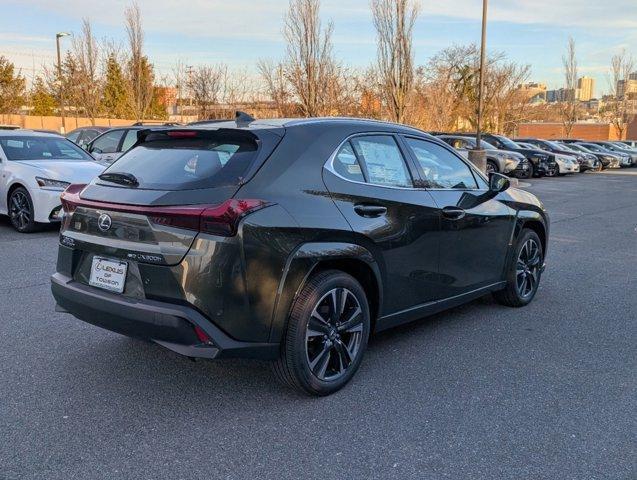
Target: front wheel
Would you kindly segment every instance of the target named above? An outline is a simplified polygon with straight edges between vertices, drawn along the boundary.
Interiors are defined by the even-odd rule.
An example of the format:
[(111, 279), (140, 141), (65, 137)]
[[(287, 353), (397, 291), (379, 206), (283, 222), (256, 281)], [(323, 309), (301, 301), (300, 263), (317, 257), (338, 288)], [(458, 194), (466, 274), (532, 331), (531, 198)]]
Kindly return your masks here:
[(506, 285), (504, 289), (493, 293), (496, 301), (506, 306), (517, 307), (525, 306), (532, 301), (538, 289), (544, 261), (542, 244), (536, 232), (530, 229), (523, 229), (518, 239), (514, 253), (507, 268)]
[(491, 160), (487, 160), (486, 167), (486, 171), (487, 175), (491, 174), (492, 173), (498, 173), (499, 171), (498, 167), (495, 162), (494, 162)]
[(9, 216), (13, 227), (20, 233), (29, 233), (37, 230), (37, 225), (34, 219), (35, 213), (32, 200), (30, 195), (26, 189), (22, 187), (18, 187), (10, 193), (8, 204), (9, 204)]
[(276, 375), (282, 382), (304, 393), (320, 396), (328, 395), (342, 388), (353, 376), (359, 367), (368, 341), (370, 330), (370, 316), (368, 302), (364, 291), (360, 284), (351, 276), (338, 270), (329, 270), (313, 276), (302, 289), (291, 311), (287, 329), (282, 345), (280, 358), (274, 362), (273, 368)]
[(553, 177), (561, 175), (560, 174), (559, 169), (560, 168), (556, 166), (554, 167), (548, 167), (546, 174), (547, 177)]

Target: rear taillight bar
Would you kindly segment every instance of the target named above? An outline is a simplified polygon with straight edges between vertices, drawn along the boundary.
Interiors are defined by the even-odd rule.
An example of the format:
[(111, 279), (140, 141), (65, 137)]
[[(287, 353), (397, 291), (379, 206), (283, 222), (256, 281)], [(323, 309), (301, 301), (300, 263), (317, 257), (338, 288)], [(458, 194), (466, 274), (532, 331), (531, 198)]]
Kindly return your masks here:
[(85, 186), (70, 185), (62, 194), (61, 199), (64, 210), (68, 213), (74, 212), (77, 207), (85, 207), (98, 210), (145, 215), (153, 224), (225, 236), (232, 236), (236, 234), (239, 222), (244, 216), (268, 205), (266, 201), (254, 199), (230, 199), (218, 205), (199, 205), (165, 206), (158, 207), (121, 204), (80, 199), (80, 193)]

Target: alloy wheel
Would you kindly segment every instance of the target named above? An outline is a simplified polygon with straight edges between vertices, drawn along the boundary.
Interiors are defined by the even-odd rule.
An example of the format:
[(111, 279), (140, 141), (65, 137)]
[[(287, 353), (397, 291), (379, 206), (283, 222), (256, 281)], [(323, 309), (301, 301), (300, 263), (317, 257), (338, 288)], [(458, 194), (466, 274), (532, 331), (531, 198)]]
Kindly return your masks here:
[(346, 288), (334, 288), (325, 294), (315, 306), (308, 322), (306, 332), (306, 355), (309, 368), (318, 379), (324, 381), (332, 381), (341, 377), (354, 362), (359, 354), (363, 335), (363, 313), (360, 303), (354, 294)]
[(523, 245), (518, 256), (516, 267), (516, 285), (518, 293), (522, 298), (526, 298), (532, 295), (538, 284), (541, 265), (541, 259), (540, 248), (535, 239), (530, 238)]
[(497, 171), (497, 170), (493, 164), (494, 163), (488, 162), (487, 161), (486, 168), (486, 172), (487, 174), (496, 173)]
[(29, 224), (31, 220), (31, 210), (30, 203), (25, 193), (21, 191), (17, 191), (12, 194), (10, 201), (10, 218), (15, 227), (21, 230), (25, 229)]

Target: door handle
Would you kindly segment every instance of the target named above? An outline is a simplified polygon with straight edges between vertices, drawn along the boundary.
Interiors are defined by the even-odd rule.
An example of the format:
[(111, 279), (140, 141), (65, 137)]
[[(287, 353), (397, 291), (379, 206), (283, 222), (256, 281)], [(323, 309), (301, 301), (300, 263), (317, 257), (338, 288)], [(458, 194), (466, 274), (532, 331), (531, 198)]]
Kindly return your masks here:
[(383, 206), (379, 205), (360, 204), (354, 206), (354, 209), (357, 214), (363, 217), (370, 218), (378, 217), (385, 214), (387, 212), (387, 208)]
[(447, 218), (450, 219), (454, 220), (458, 220), (464, 217), (466, 213), (465, 210), (457, 207), (447, 206), (442, 209), (442, 215)]

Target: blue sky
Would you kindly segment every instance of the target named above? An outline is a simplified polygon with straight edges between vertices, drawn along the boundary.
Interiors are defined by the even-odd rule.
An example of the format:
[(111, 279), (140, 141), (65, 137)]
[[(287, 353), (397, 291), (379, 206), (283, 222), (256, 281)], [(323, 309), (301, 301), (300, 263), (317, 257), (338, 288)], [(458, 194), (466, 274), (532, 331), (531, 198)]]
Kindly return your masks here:
[[(575, 37), (581, 74), (596, 77), (596, 95), (608, 89), (607, 75), (611, 56), (624, 48), (637, 57), (637, 0), (491, 0), (489, 8), (488, 49), (506, 52), (509, 58), (531, 66), (531, 80), (545, 82), (551, 87), (562, 86), (561, 57), (569, 35)], [(183, 0), (139, 0), (146, 33), (146, 50), (159, 72), (168, 73), (178, 58), (189, 64), (225, 62), (231, 66), (254, 71), (254, 65), (259, 58), (280, 58), (285, 50), (280, 28), (288, 0)], [(122, 0), (63, 0), (56, 2), (41, 0), (4, 0), (0, 20), (0, 54), (9, 57), (29, 77), (41, 70), (43, 64), (52, 62), (55, 54), (54, 34), (59, 31), (78, 31), (83, 17), (91, 19), (97, 37), (124, 42), (123, 11), (130, 2)], [(414, 47), (417, 64), (422, 64), (439, 50), (453, 44), (463, 44), (479, 41), (481, 0), (420, 0), (421, 13), (414, 32)], [(333, 20), (335, 54), (346, 64), (355, 68), (368, 66), (375, 58), (375, 40), (368, 0), (322, 0), (322, 17)]]

